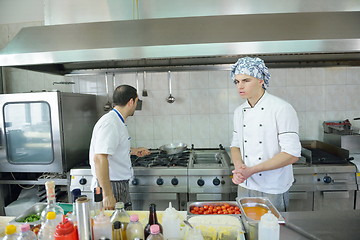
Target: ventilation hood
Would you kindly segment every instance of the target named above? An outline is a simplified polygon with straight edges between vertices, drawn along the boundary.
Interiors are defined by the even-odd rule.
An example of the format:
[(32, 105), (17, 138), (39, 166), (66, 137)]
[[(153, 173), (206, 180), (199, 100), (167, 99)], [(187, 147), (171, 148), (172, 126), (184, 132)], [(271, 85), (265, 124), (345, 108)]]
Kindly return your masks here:
[(0, 66), (8, 66), (61, 75), (81, 73), (87, 71), (113, 69), (167, 68), (185, 68), (191, 66), (210, 66), (234, 63), (240, 56), (261, 56), (270, 67), (290, 67), (338, 65), (353, 65), (360, 66), (360, 11), (349, 11), (347, 12), (325, 12), (236, 15), (134, 20), (43, 26), (23, 28), (5, 48), (0, 51)]

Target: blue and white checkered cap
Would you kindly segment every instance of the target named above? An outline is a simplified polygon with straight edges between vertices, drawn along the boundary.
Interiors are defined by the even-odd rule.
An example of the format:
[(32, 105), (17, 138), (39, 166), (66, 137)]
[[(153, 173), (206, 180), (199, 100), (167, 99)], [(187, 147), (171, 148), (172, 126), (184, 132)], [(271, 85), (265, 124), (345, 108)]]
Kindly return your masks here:
[(231, 68), (231, 73), (230, 73), (232, 80), (235, 80), (235, 75), (240, 74), (245, 74), (259, 79), (264, 80), (263, 88), (265, 89), (270, 86), (269, 85), (269, 81), (271, 76), (263, 60), (259, 58), (243, 57), (245, 58), (240, 58)]

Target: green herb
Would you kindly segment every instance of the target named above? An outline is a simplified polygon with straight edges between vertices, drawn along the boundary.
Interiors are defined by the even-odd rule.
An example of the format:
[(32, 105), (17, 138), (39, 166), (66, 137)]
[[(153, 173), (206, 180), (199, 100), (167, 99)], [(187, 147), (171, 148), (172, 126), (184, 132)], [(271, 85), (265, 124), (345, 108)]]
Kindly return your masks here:
[(32, 214), (26, 217), (21, 221), (18, 222), (34, 222), (40, 220), (40, 216), (36, 214)]

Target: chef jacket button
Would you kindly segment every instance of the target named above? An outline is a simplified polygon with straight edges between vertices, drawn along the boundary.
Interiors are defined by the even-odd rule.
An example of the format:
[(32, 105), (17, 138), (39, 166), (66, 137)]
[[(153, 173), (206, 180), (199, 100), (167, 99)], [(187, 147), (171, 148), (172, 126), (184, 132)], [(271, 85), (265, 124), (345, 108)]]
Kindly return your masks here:
[(264, 110), (264, 108), (261, 108), (261, 110)]
[(247, 141), (248, 140), (244, 140), (245, 144)]
[(244, 112), (246, 112), (246, 109), (244, 109)]
[(260, 160), (261, 160), (261, 157), (257, 158)]
[(246, 158), (249, 156), (245, 155), (245, 159)]
[(263, 141), (259, 141), (260, 145), (262, 142)]
[(243, 127), (246, 127), (246, 125), (243, 125)]
[(261, 172), (259, 175), (260, 176), (262, 176)]
[(262, 127), (262, 124), (259, 124), (260, 127)]

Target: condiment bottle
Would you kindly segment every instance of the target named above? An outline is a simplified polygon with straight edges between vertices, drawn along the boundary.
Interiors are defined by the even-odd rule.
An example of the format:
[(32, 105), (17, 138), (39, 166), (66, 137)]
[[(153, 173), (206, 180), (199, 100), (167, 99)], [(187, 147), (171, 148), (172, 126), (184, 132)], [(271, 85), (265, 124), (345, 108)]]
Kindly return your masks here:
[(122, 202), (117, 202), (115, 206), (115, 210), (111, 216), (110, 219), (110, 220), (114, 227), (114, 223), (118, 220), (121, 224), (121, 229), (120, 229), (122, 236), (123, 240), (126, 240), (126, 230), (127, 226), (130, 221), (130, 217), (129, 215), (124, 208), (124, 203)]
[(144, 237), (147, 238), (150, 234), (150, 226), (155, 224), (159, 225), (160, 231), (162, 233), (163, 233), (163, 229), (161, 224), (158, 222), (157, 218), (156, 209), (156, 205), (152, 203), (149, 208), (149, 220), (147, 224), (144, 229)]
[(56, 228), (54, 236), (55, 240), (77, 240), (78, 238), (77, 230), (75, 228), (73, 223), (67, 219), (65, 218), (67, 217), (63, 216), (63, 221), (56, 226)]
[(45, 183), (47, 198), (47, 205), (44, 209), (41, 214), (41, 224), (44, 224), (46, 220), (48, 211), (49, 212), (55, 212), (56, 216), (56, 224), (60, 223), (62, 220), (62, 216), (64, 215), (64, 211), (61, 207), (56, 204), (55, 189), (55, 185), (54, 181), (48, 181)]
[(38, 234), (38, 239), (41, 240), (54, 240), (54, 235), (56, 228), (57, 224), (56, 213), (54, 212), (48, 212), (47, 214), (45, 223), (43, 224), (42, 225)]
[(5, 240), (16, 240), (18, 238), (18, 234), (16, 232), (17, 230), (15, 225), (9, 224), (11, 225), (7, 225), (5, 229), (5, 234), (6, 234), (4, 238), (2, 239)]
[(27, 224), (22, 224), (20, 228), (21, 231), (18, 238), (16, 239), (19, 240), (37, 240), (37, 238), (36, 234), (32, 231), (30, 229), (30, 225), (26, 223)]
[(134, 214), (130, 216), (130, 222), (128, 225), (126, 230), (127, 240), (144, 240), (144, 230), (142, 225), (139, 221), (139, 218), (137, 214)]
[[(120, 221), (116, 221), (113, 223), (112, 240), (124, 240), (122, 236), (122, 234), (121, 225), (122, 225)], [(126, 235), (126, 230), (125, 233)]]
[[(160, 229), (159, 225), (155, 224), (150, 226), (150, 235), (145, 239), (148, 240), (163, 240), (165, 239), (161, 233), (160, 234)], [(171, 238), (166, 238), (169, 239)]]
[(269, 211), (261, 217), (258, 228), (258, 240), (279, 240), (280, 234), (280, 228), (277, 217)]
[(163, 235), (165, 239), (182, 239), (181, 228), (181, 220), (180, 220), (178, 211), (174, 208), (172, 206), (171, 202), (169, 202), (169, 206), (164, 212), (162, 220), (163, 230)]

